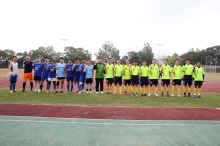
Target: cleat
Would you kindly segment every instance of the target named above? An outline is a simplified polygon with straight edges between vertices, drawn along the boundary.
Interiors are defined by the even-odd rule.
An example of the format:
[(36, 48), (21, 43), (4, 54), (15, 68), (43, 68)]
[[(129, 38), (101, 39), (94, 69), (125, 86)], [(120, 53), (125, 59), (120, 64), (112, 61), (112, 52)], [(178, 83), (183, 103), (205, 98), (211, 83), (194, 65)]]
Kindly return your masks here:
[(92, 91), (90, 91), (90, 94), (92, 94)]
[(13, 93), (13, 91), (10, 91), (10, 93)]
[(43, 92), (40, 90), (38, 90), (38, 93)]
[(116, 91), (115, 90), (113, 94), (116, 95)]
[(137, 92), (135, 95), (136, 96), (138, 96)]
[(127, 95), (127, 91), (124, 91), (124, 95)]
[(103, 94), (103, 91), (101, 91), (101, 94)]
[(38, 92), (37, 88), (34, 92)]
[(87, 91), (86, 93), (88, 94), (90, 92)]
[(61, 90), (60, 93), (63, 93), (63, 90)]
[(190, 93), (188, 93), (188, 97), (190, 97)]
[(167, 93), (166, 96), (169, 97), (169, 93)]
[(112, 94), (110, 91), (109, 94)]
[(13, 90), (13, 92), (19, 92), (17, 90)]
[[(149, 93), (148, 96), (149, 98), (151, 95), (151, 93)], [(155, 93), (155, 95), (156, 95), (156, 94)]]
[(132, 94), (131, 92), (131, 96), (134, 96), (133, 92)]
[(159, 94), (155, 93), (155, 96), (158, 97), (158, 95)]
[(110, 94), (110, 92), (105, 93), (108, 94)]
[(141, 94), (142, 98), (144, 95), (145, 94)]
[(186, 97), (186, 93), (184, 93), (184, 97)]
[(52, 91), (55, 93), (56, 93), (56, 90)]
[(194, 98), (198, 97), (196, 96), (198, 95), (194, 94)]
[(55, 93), (58, 93), (57, 89), (56, 91), (55, 89)]
[(202, 98), (201, 95), (198, 95), (198, 98)]
[(129, 91), (127, 95), (130, 95), (130, 93)]
[(48, 90), (46, 90), (46, 93), (50, 93), (50, 91)]
[(81, 91), (79, 91), (78, 94), (81, 94)]
[(22, 90), (22, 92), (25, 92), (25, 90)]
[(68, 90), (67, 93), (70, 93)]
[(96, 92), (97, 95), (99, 92)]
[(178, 93), (178, 97), (181, 97), (180, 93), (179, 95)]
[(147, 96), (146, 92), (144, 95), (145, 96)]
[(171, 94), (171, 97), (174, 97), (174, 94)]

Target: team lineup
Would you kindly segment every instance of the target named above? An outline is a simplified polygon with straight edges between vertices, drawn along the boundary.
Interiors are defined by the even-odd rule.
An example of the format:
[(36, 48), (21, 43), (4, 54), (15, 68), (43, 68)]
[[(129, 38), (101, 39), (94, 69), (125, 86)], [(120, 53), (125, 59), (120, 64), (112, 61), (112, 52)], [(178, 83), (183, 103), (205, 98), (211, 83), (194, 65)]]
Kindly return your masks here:
[[(198, 97), (201, 98), (201, 87), (205, 79), (205, 73), (200, 61), (195, 65), (190, 64), (190, 59), (187, 59), (185, 65), (180, 66), (180, 60), (176, 58), (174, 67), (168, 64), (168, 59), (163, 59), (163, 64), (159, 67), (156, 59), (153, 59), (151, 65), (147, 66), (147, 63), (144, 59), (140, 67), (135, 59), (131, 65), (128, 59), (125, 65), (121, 65), (121, 61), (119, 58), (114, 65), (110, 57), (105, 65), (103, 62), (101, 57), (98, 58), (96, 64), (92, 65), (90, 60), (81, 59), (81, 63), (77, 57), (75, 60), (69, 59), (67, 63), (64, 62), (64, 58), (61, 57), (59, 63), (57, 63), (52, 59), (45, 57), (43, 63), (41, 63), (40, 58), (36, 58), (34, 62), (30, 60), (30, 56), (26, 56), (26, 59), (23, 63), (24, 72), (22, 92), (25, 92), (26, 87), (26, 83), (29, 79), (31, 91), (35, 90), (35, 92), (42, 92), (44, 82), (47, 81), (46, 93), (50, 93), (51, 87), (54, 93), (64, 93), (64, 82), (67, 82), (66, 89), (67, 87), (67, 93), (76, 93), (80, 94), (84, 92), (84, 86), (86, 83), (86, 93), (92, 93), (92, 85), (95, 81), (96, 94), (100, 93), (104, 93), (103, 85), (105, 80), (107, 85), (106, 94), (117, 94), (117, 91), (122, 96), (122, 83), (124, 87), (123, 91), (124, 95), (138, 96), (139, 91), (142, 96), (152, 96), (152, 90), (154, 87), (154, 95), (158, 97), (158, 83), (161, 82), (160, 95), (162, 98), (165, 94), (168, 98), (170, 95), (170, 85), (172, 83), (171, 96), (175, 96), (175, 92), (179, 98), (181, 95), (181, 87), (183, 84), (183, 96), (191, 97), (191, 89), (194, 81), (194, 98)], [(16, 92), (16, 83), (18, 76), (18, 68), (17, 57), (13, 55), (12, 61), (9, 65), (10, 85), (10, 93)], [(32, 72), (34, 69), (34, 77)], [(118, 85), (120, 89), (117, 89)]]

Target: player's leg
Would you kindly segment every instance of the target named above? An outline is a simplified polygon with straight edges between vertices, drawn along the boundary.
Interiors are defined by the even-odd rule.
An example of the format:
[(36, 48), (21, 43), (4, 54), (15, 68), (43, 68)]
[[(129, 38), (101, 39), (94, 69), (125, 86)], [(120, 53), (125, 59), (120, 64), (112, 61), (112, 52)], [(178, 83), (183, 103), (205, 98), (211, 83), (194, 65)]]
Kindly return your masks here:
[(114, 94), (116, 94), (117, 85), (118, 81), (118, 78), (116, 76), (114, 79)]
[(173, 97), (175, 92), (176, 80), (173, 80), (172, 83), (172, 92), (171, 96)]
[(63, 93), (63, 90), (65, 78), (62, 78), (61, 81), (61, 91), (59, 92)]
[(127, 95), (127, 89), (126, 88), (128, 84), (126, 80), (124, 80), (123, 84), (124, 82), (124, 95)]
[(139, 82), (140, 86), (140, 91), (142, 97), (143, 95), (143, 89), (144, 81), (143, 77), (140, 77), (140, 84)]
[(201, 81), (199, 81), (198, 84), (198, 98), (201, 98), (201, 87), (203, 82)]
[(166, 96), (169, 97), (169, 90), (170, 80), (166, 80)]
[(70, 93), (70, 79), (72, 78), (68, 77), (66, 79), (67, 83), (66, 87), (67, 85), (67, 93)]
[(194, 98), (198, 97), (197, 96), (197, 87), (198, 89), (197, 81), (195, 81), (194, 84)]
[(102, 77), (100, 80), (100, 92), (102, 95), (103, 91), (103, 87), (104, 79)]
[(161, 97), (163, 97), (164, 88), (165, 84), (165, 83), (163, 79), (161, 82)]
[(149, 83), (149, 81), (148, 76), (145, 80), (144, 92), (144, 96), (147, 96), (147, 91)]
[(47, 87), (47, 91), (45, 92), (49, 93), (50, 91), (50, 89), (52, 78), (48, 78)]
[(57, 92), (59, 90), (60, 80), (59, 76), (58, 78), (57, 76), (56, 88)]
[(53, 85), (54, 93), (58, 93), (56, 91), (56, 78), (53, 78), (52, 82), (53, 80)]
[(30, 88), (32, 92), (33, 90), (33, 76), (32, 72), (28, 74), (28, 78), (30, 82)]
[(122, 94), (122, 77), (120, 77), (119, 80), (119, 92), (121, 96)]
[(92, 93), (92, 88), (93, 80), (92, 77), (89, 83), (90, 85), (90, 93)]
[(44, 75), (42, 76), (41, 76), (40, 89), (41, 92), (43, 88), (43, 84), (45, 79)]
[(109, 82), (109, 78), (106, 78), (107, 90), (106, 88), (107, 92), (106, 94), (109, 94), (110, 87)]
[(99, 80), (100, 79), (96, 78), (96, 94), (98, 94), (99, 90)]
[(22, 92), (25, 92), (26, 83), (27, 79), (27, 73), (24, 73), (23, 84), (23, 88)]
[(158, 80), (157, 78), (154, 82), (156, 83), (154, 83), (155, 85), (155, 96), (158, 96), (157, 92), (158, 94)]
[(189, 76), (188, 87), (188, 97), (190, 97), (191, 90), (192, 80), (192, 76)]
[(153, 80), (150, 79), (149, 86), (149, 92), (148, 96), (150, 97), (152, 92)]

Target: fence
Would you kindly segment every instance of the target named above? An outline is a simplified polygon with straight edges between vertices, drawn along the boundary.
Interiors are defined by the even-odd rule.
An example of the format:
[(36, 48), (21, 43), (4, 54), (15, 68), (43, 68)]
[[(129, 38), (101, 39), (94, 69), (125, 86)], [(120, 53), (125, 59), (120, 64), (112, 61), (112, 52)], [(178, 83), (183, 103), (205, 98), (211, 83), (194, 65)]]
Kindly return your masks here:
[(220, 66), (210, 65), (203, 65), (202, 67), (204, 68), (205, 72), (210, 73), (220, 73)]

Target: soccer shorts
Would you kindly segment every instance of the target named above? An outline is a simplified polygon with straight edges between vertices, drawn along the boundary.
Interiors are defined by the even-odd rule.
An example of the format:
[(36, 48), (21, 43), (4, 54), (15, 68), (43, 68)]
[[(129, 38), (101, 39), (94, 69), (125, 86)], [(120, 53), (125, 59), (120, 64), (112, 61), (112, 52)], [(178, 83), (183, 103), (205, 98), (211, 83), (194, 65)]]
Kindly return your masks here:
[(112, 78), (106, 78), (106, 83), (108, 84), (112, 84), (114, 81), (114, 79)]
[(158, 83), (158, 79), (150, 79), (150, 85), (156, 85), (157, 87)]
[(180, 86), (181, 84), (181, 79), (173, 79), (172, 84), (173, 85), (175, 86), (176, 85)]
[(74, 78), (74, 82), (79, 82), (79, 77), (75, 76)]
[(85, 77), (80, 77), (79, 80), (79, 82), (85, 83)]
[(34, 81), (41, 81), (41, 76), (34, 76)]
[(33, 79), (32, 75), (33, 77), (32, 73), (33, 72), (29, 73), (24, 73), (24, 81), (26, 82), (28, 79), (31, 83)]
[(14, 76), (10, 76), (9, 81), (14, 82), (18, 81), (17, 80), (17, 75), (12, 75)]
[(203, 81), (194, 81), (194, 85), (197, 86), (202, 86), (203, 85)]
[(49, 75), (41, 75), (41, 81), (45, 81), (46, 80), (47, 82), (48, 76)]
[(68, 77), (67, 76), (66, 81), (70, 82), (68, 81), (73, 81), (73, 77)]
[(56, 81), (56, 78), (48, 78), (48, 81), (52, 81), (50, 82), (55, 81)]
[(124, 80), (124, 85), (129, 85), (130, 87), (131, 84), (131, 80)]
[(64, 80), (66, 78), (64, 77), (57, 77), (57, 80)]
[(92, 84), (93, 83), (93, 79), (91, 78), (86, 78), (86, 84)]
[(148, 86), (149, 84), (148, 77), (141, 77), (140, 80), (140, 85), (143, 86)]
[(134, 85), (138, 85), (139, 83), (139, 76), (137, 75), (132, 75), (131, 80), (131, 84)]
[(192, 80), (192, 75), (184, 75), (184, 85), (188, 85), (191, 86), (192, 84), (193, 78)]
[(117, 84), (122, 85), (122, 77), (115, 77), (114, 80), (114, 84), (117, 85)]
[(162, 80), (161, 84), (164, 85), (170, 85), (170, 79), (162, 79)]

